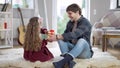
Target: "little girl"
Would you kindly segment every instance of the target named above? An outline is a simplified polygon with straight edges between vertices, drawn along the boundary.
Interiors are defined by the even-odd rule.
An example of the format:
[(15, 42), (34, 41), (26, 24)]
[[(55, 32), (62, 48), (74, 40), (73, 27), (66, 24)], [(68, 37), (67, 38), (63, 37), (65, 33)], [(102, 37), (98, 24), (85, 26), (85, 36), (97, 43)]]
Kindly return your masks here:
[[(47, 32), (47, 29), (40, 29), (41, 27), (41, 22), (42, 22), (40, 17), (40, 19), (37, 17), (32, 17), (29, 21), (28, 25), (27, 26), (26, 34), (25, 35), (24, 50), (24, 56), (23, 57), (27, 60), (32, 61), (30, 62), (41, 61), (42, 62), (47, 61), (53, 58), (53, 56), (51, 52), (50, 52), (46, 46), (47, 45), (47, 41), (45, 36)], [(43, 34), (41, 35), (45, 37), (42, 37), (38, 35)]]

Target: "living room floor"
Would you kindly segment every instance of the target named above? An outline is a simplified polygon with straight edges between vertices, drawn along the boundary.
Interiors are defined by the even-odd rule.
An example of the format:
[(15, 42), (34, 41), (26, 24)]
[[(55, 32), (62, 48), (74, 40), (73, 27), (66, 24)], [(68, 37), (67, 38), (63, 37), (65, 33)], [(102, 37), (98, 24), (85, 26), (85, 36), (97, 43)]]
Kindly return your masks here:
[[(108, 52), (112, 55), (116, 57), (118, 57), (116, 58), (120, 60), (120, 48), (114, 48), (109, 45), (107, 51)], [(20, 48), (24, 46), (19, 45), (19, 44), (15, 39), (14, 42), (13, 48)], [(101, 45), (97, 45), (93, 46), (96, 47), (100, 49), (101, 50), (102, 50), (101, 47), (102, 49)]]
[(120, 48), (118, 49), (112, 48), (108, 48), (108, 52), (112, 54), (112, 55), (116, 57), (120, 60)]
[[(33, 68), (37, 67), (42, 68), (53, 68), (53, 64), (52, 66), (51, 62), (57, 61), (61, 58), (59, 57), (60, 53), (60, 50), (58, 46), (57, 42), (52, 42), (54, 43), (48, 43), (47, 47), (48, 47), (55, 57), (54, 59), (49, 62), (45, 63), (40, 63), (42, 62), (38, 63), (34, 63), (26, 61), (25, 61), (21, 55), (23, 55), (23, 51), (22, 47), (24, 47), (16, 44), (14, 44), (13, 48), (9, 49), (4, 49), (0, 51), (1, 55), (0, 58), (1, 56), (0, 65), (1, 67), (0, 68), (6, 68), (6, 66), (8, 66), (7, 68), (11, 67), (12, 68), (19, 68), (17, 67), (26, 68), (31, 68), (29, 67)], [(93, 47), (94, 54), (93, 57), (94, 58), (88, 59), (83, 60), (85, 59), (75, 59), (74, 61), (77, 63), (74, 68), (120, 68), (120, 61), (115, 58), (117, 57), (112, 56), (107, 52), (101, 52), (101, 49), (97, 48), (98, 47)], [(12, 63), (11, 61), (12, 59)], [(103, 61), (105, 62), (102, 62)], [(97, 63), (99, 64), (96, 64)], [(102, 65), (99, 65), (100, 64)]]
[[(116, 58), (120, 60), (120, 48), (116, 48), (108, 47), (107, 52), (108, 52), (112, 55), (116, 57), (118, 57)], [(12, 47), (17, 48), (21, 48), (23, 46), (19, 45), (15, 45)], [(99, 45), (95, 45), (95, 47), (96, 47), (100, 49), (101, 49), (101, 46)]]
[[(116, 58), (120, 60), (120, 48), (116, 48), (110, 47), (110, 44), (107, 49), (107, 53), (108, 52), (112, 55), (116, 57), (118, 57)], [(100, 45), (95, 45), (95, 47), (97, 47), (102, 50)]]

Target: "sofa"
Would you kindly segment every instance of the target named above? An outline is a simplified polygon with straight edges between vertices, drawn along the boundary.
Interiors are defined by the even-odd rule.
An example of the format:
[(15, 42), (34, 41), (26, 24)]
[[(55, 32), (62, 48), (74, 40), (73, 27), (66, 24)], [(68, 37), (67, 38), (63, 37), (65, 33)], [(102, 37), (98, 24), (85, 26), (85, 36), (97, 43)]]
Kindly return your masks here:
[[(91, 44), (94, 45), (102, 45), (102, 36), (104, 33), (104, 29), (110, 30), (118, 28), (116, 29), (120, 29), (120, 10), (110, 10), (109, 12), (102, 17), (100, 21), (96, 22), (95, 23), (92, 28), (91, 39)], [(113, 45), (117, 44), (120, 40), (120, 38), (110, 38), (107, 42), (107, 44), (115, 46)], [(120, 33), (119, 31), (118, 33)], [(113, 32), (114, 34), (114, 31)]]

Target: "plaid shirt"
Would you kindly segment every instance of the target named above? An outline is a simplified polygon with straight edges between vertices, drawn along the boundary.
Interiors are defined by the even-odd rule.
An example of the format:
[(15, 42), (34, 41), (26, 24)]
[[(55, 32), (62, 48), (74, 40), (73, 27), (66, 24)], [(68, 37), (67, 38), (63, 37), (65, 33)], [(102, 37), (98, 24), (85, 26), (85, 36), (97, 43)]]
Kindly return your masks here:
[(92, 27), (90, 23), (87, 19), (82, 16), (81, 16), (79, 20), (77, 22), (77, 26), (75, 30), (73, 32), (72, 30), (74, 26), (74, 21), (70, 21), (68, 22), (65, 30), (63, 34), (61, 35), (64, 37), (64, 41), (70, 41), (71, 43), (72, 40), (76, 40), (76, 41), (81, 38), (85, 39), (90, 45), (90, 41), (91, 27)]

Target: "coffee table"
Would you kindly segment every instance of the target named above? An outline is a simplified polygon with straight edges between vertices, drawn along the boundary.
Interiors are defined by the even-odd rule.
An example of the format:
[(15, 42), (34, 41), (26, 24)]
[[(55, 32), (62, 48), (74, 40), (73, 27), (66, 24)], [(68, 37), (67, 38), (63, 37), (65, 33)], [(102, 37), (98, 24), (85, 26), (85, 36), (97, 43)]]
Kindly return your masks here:
[(103, 30), (102, 41), (102, 50), (103, 52), (107, 51), (107, 40), (110, 38), (120, 38), (120, 29), (115, 29), (109, 30), (105, 29)]

